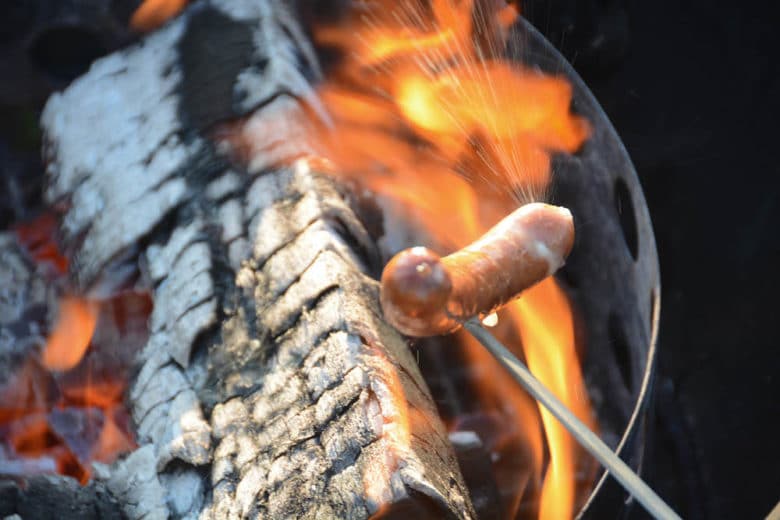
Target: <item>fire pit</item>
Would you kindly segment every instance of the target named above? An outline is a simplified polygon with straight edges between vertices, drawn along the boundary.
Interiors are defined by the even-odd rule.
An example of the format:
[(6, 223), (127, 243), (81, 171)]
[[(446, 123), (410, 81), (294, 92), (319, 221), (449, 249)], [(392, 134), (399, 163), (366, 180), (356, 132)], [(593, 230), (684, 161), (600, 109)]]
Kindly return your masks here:
[[(384, 322), (377, 301), (377, 277), (389, 255), (406, 246), (425, 243), (445, 251), (505, 213), (505, 209), (547, 194), (549, 200), (572, 209), (577, 237), (570, 259), (556, 280), (541, 282), (500, 313), (495, 331), (636, 469), (641, 465), (658, 304), (657, 260), (649, 217), (628, 155), (585, 85), (539, 33), (503, 11), (496, 17), (486, 4), (466, 7), (437, 2), (397, 20), (403, 25), (403, 39), (386, 39), (380, 54), (366, 54), (353, 33), (332, 28), (370, 19), (369, 30), (397, 29), (377, 23), (385, 14), (344, 12), (335, 23), (309, 22), (287, 4), (238, 0), (195, 4), (141, 43), (98, 61), (88, 73), (50, 100), (43, 117), (49, 180), (47, 199), (65, 209), (60, 223), (73, 289), (89, 300), (106, 300), (128, 289), (150, 291), (153, 301), (148, 338), (130, 363), (133, 375), (125, 398), (137, 444), (113, 464), (96, 464), (92, 480), (73, 497), (95, 511), (120, 511), (131, 518), (198, 515), (217, 517), (287, 517), (288, 515), (363, 518), (374, 514), (459, 517), (615, 516), (626, 507), (613, 481), (597, 480), (596, 466), (481, 350), (464, 336), (409, 342)], [(401, 68), (426, 56), (425, 66), (454, 75), (463, 64), (488, 63), (483, 51), (506, 59), (484, 73), (500, 74), (506, 85), (488, 83), (496, 100), (523, 88), (517, 102), (504, 104), (511, 116), (505, 135), (494, 115), (464, 109), (455, 120), (469, 131), (447, 134), (448, 122), (414, 119), (444, 98), (432, 97), (419, 106), (414, 96), (425, 91), (394, 82), (416, 77)], [(66, 479), (14, 474), (1, 514), (45, 514), (59, 510)], [(511, 107), (543, 108), (539, 124), (524, 123), (520, 138)], [(499, 161), (511, 141), (507, 172), (519, 167), (516, 178), (487, 167)], [(370, 89), (360, 61), (352, 61), (346, 48), (362, 58), (381, 59), (370, 64)], [(472, 91), (466, 75), (447, 110)], [(427, 185), (409, 166), (424, 166)], [(432, 189), (448, 193), (439, 199), (425, 197)], [(391, 101), (376, 93), (399, 92)], [(456, 46), (474, 40), (474, 51)]]

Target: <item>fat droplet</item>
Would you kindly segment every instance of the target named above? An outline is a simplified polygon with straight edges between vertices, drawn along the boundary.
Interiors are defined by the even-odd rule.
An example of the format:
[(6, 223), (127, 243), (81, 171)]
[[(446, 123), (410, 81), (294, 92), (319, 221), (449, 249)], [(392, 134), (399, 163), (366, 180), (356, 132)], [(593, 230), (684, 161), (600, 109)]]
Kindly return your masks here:
[(486, 316), (482, 319), (482, 324), (487, 327), (495, 327), (498, 323), (498, 317), (497, 313), (493, 312)]

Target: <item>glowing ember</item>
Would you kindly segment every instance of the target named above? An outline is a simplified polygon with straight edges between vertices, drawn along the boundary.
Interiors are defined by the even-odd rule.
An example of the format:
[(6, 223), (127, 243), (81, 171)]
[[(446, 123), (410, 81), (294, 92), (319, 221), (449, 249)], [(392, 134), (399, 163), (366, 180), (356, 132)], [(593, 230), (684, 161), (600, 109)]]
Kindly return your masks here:
[[(435, 237), (438, 251), (466, 246), (521, 203), (542, 199), (550, 179), (550, 153), (576, 151), (588, 136), (588, 122), (570, 112), (572, 89), (566, 80), (527, 69), (503, 57), (507, 36), (516, 14), (510, 6), (494, 10), (495, 2), (442, 0), (393, 2), (379, 1), (360, 2), (337, 26), (315, 27), (315, 40), (322, 46), (336, 48), (343, 55), (318, 91), (332, 118), (312, 135), (318, 153), (335, 163), (330, 172), (352, 179), (399, 205), (409, 221), (423, 227), (420, 235)], [(523, 517), (571, 518), (577, 505), (575, 475), (583, 456), (567, 433), (512, 381), (494, 360), (469, 336), (458, 334), (471, 370), (475, 370), (480, 411), (477, 415), (457, 418), (451, 428), (478, 431), (494, 458), (494, 472), (507, 518), (522, 512)], [(566, 297), (553, 279), (547, 279), (502, 312), (494, 333), (528, 362), (532, 371), (587, 423), (594, 424), (575, 349), (572, 312)]]
[[(122, 404), (131, 358), (147, 337), (146, 322), (152, 308), (148, 294), (127, 292), (108, 300), (98, 302), (70, 295), (61, 297), (57, 318), (39, 358), (32, 353), (23, 361), (19, 370), (0, 387), (0, 460), (3, 470), (20, 477), (53, 472), (69, 475), (84, 483), (90, 479), (92, 461), (110, 463), (119, 455), (135, 447), (127, 413)], [(57, 219), (52, 215), (45, 215), (30, 223), (18, 226), (16, 235), (35, 261), (38, 269), (56, 288), (64, 285), (63, 275), (67, 264), (52, 239)]]
[(65, 296), (60, 302), (59, 315), (54, 330), (50, 332), (42, 358), (43, 365), (48, 369), (62, 371), (68, 370), (76, 366), (83, 356), (90, 343), (97, 319), (97, 304), (88, 300), (71, 296)]
[(18, 224), (14, 230), (21, 245), (22, 244), (39, 266), (50, 269), (54, 275), (62, 275), (67, 271), (68, 261), (60, 252), (56, 244), (52, 239), (56, 230), (57, 220), (53, 213), (44, 213), (31, 221)]
[(130, 26), (137, 31), (146, 32), (154, 30), (162, 25), (171, 18), (177, 15), (187, 4), (189, 0), (145, 0), (136, 10), (133, 14), (130, 20)]

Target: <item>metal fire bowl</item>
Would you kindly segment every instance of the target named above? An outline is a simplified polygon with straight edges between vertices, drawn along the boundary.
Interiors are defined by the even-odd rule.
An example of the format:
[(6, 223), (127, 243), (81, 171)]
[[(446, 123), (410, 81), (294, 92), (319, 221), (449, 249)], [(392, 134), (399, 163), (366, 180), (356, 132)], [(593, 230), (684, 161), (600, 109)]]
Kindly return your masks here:
[[(583, 369), (587, 386), (599, 420), (600, 435), (635, 471), (640, 471), (648, 432), (649, 398), (651, 390), (660, 301), (659, 268), (655, 241), (648, 210), (636, 172), (620, 139), (599, 104), (582, 80), (556, 49), (524, 19), (513, 27), (509, 54), (515, 60), (553, 75), (566, 76), (573, 88), (573, 110), (586, 118), (592, 126), (592, 136), (577, 154), (554, 156), (551, 201), (570, 208), (574, 216), (577, 237), (572, 253), (559, 278), (572, 299), (581, 322), (577, 329), (579, 344), (584, 345)], [(602, 475), (580, 513), (580, 518), (619, 518), (627, 512), (626, 495), (615, 481)]]

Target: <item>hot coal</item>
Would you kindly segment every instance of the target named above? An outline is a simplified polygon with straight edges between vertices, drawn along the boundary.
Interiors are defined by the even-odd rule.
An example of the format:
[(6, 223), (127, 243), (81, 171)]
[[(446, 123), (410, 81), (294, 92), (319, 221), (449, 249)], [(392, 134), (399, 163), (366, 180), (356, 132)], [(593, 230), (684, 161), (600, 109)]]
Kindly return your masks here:
[(67, 407), (52, 410), (47, 417), (48, 424), (52, 431), (83, 466), (88, 467), (94, 447), (98, 440), (105, 423), (105, 418), (101, 409), (93, 407)]
[[(91, 339), (87, 338), (86, 353), (75, 366), (63, 371), (51, 370), (46, 367), (48, 351), (47, 338), (51, 336), (56, 316), (61, 312), (62, 294), (68, 287), (63, 275), (66, 265), (53, 240), (56, 219), (50, 213), (17, 227), (16, 233), (0, 235), (0, 326), (0, 427), (1, 473), (21, 479), (41, 473), (63, 473), (84, 483), (90, 478), (92, 461), (111, 462), (120, 454), (134, 447), (128, 415), (122, 404), (133, 356), (148, 335), (147, 319), (152, 307), (148, 295), (140, 292), (126, 292), (96, 305), (98, 326)], [(75, 346), (63, 344), (65, 350)]]

